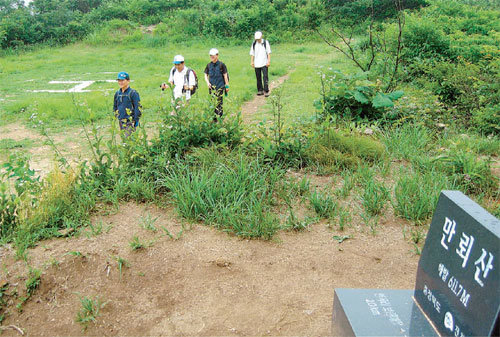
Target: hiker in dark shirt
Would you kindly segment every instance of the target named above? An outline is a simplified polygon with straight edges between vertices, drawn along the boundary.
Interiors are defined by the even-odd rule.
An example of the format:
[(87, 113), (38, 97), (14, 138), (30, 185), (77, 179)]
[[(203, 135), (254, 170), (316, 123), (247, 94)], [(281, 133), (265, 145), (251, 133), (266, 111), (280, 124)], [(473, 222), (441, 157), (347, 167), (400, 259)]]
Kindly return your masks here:
[(212, 48), (209, 53), (211, 62), (207, 64), (204, 72), (205, 74), (205, 80), (209, 89), (209, 93), (217, 99), (217, 104), (215, 110), (215, 114), (219, 116), (223, 116), (223, 94), (229, 92), (229, 79), (226, 65), (219, 60), (219, 53), (216, 48)]
[(120, 129), (124, 131), (126, 137), (128, 137), (135, 129), (139, 124), (139, 119), (141, 115), (140, 106), (140, 98), (139, 93), (130, 87), (130, 77), (128, 73), (124, 72), (120, 72), (117, 77), (117, 81), (120, 88), (114, 95), (114, 101), (113, 110), (117, 119), (119, 120)]

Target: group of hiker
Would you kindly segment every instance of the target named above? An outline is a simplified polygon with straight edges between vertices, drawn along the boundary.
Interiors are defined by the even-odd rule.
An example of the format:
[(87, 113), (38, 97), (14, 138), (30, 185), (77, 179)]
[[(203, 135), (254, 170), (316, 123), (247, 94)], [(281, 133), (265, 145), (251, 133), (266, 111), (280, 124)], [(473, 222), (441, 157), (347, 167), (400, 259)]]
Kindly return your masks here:
[[(139, 93), (130, 87), (130, 75), (123, 71), (118, 73), (117, 80), (119, 87), (114, 96), (114, 104), (113, 109), (119, 122), (120, 129), (125, 131), (126, 136), (130, 135), (139, 124), (139, 120), (141, 115), (140, 106), (141, 108)], [(214, 121), (217, 121), (217, 116), (223, 116), (223, 96), (229, 92), (229, 78), (226, 65), (219, 58), (219, 51), (215, 47), (209, 50), (210, 61), (205, 68), (204, 73), (204, 78), (209, 90), (209, 94), (215, 99), (216, 103)], [(196, 92), (198, 85), (198, 80), (195, 71), (185, 65), (185, 58), (181, 55), (175, 55), (173, 61), (174, 66), (170, 69), (168, 82), (160, 85), (160, 89), (164, 90), (168, 88), (172, 89), (174, 99), (182, 99), (185, 104), (188, 104), (192, 96)], [(271, 50), (269, 42), (263, 38), (262, 32), (257, 31), (254, 36), (254, 40), (250, 48), (251, 64), (255, 71), (257, 86), (257, 95), (269, 96), (268, 69), (270, 65), (271, 55)]]

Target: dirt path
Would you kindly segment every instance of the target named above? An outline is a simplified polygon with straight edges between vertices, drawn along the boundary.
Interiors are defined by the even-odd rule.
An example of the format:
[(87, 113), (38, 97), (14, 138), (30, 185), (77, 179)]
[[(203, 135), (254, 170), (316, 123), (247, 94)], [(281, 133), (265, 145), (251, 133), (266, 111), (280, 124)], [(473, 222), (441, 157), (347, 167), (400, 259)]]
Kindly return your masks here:
[[(253, 113), (254, 115), (261, 107), (265, 105), (266, 101), (269, 97), (255, 95), (253, 99), (243, 104), (241, 110), (241, 116), (244, 124), (247, 125), (254, 123), (253, 117)], [(277, 79), (270, 82), (269, 85), (270, 93), (274, 89), (278, 87), (282, 84), (288, 79), (290, 74), (293, 70), (292, 71), (283, 76), (282, 76)]]

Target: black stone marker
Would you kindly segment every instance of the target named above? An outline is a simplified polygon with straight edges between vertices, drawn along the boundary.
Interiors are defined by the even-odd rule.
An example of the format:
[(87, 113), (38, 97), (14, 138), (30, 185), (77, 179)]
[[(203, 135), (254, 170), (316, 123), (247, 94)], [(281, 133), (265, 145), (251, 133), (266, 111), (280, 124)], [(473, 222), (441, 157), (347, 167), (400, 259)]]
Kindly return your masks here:
[(412, 297), (414, 290), (376, 289), (335, 289), (332, 334), (334, 336), (438, 336), (438, 335), (414, 301)]
[(459, 191), (442, 191), (435, 211), (418, 266), (415, 290), (343, 289), (335, 289), (332, 328), (332, 336), (453, 336), (457, 337), (472, 336), (499, 336), (500, 290), (500, 221)]
[(420, 306), (442, 336), (487, 336), (498, 335), (498, 320), (500, 308), (500, 221), (459, 191), (443, 191), (440, 196), (419, 262), (414, 296)]

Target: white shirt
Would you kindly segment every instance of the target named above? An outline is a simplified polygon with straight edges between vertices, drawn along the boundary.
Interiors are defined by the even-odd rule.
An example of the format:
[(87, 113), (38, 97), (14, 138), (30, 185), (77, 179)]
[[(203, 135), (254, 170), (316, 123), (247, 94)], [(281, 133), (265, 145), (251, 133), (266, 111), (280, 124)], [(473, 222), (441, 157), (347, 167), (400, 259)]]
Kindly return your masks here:
[(261, 68), (265, 66), (266, 66), (267, 62), (268, 56), (271, 52), (269, 41), (266, 40), (266, 47), (264, 47), (264, 39), (262, 39), (262, 44), (255, 40), (255, 51), (253, 47), (253, 42), (250, 48), (250, 55), (255, 57), (254, 58), (254, 67), (257, 68)]
[[(182, 90), (185, 84), (191, 86), (195, 86), (195, 80), (194, 73), (191, 71), (189, 75), (188, 83), (185, 83), (185, 77), (189, 67), (184, 66), (183, 71), (177, 71), (175, 66), (170, 70), (168, 82), (174, 82), (174, 88), (173, 90), (175, 99), (180, 98), (183, 94)], [(191, 91), (185, 91), (186, 100), (189, 100), (191, 97)], [(172, 76), (173, 71), (174, 75)]]

